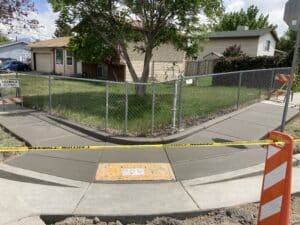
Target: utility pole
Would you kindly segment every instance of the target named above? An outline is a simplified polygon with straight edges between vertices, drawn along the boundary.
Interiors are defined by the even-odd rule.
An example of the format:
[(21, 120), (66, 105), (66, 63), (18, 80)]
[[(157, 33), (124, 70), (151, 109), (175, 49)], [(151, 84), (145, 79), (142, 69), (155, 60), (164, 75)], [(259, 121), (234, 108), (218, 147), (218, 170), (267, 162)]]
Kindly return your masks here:
[(281, 127), (281, 131), (284, 132), (286, 123), (286, 119), (288, 111), (289, 101), (290, 103), (291, 91), (293, 86), (294, 78), (297, 72), (298, 57), (299, 48), (300, 36), (299, 28), (300, 28), (299, 23), (300, 25), (300, 13), (299, 15), (300, 7), (300, 1), (298, 0), (290, 0), (286, 3), (285, 8), (284, 19), (287, 24), (288, 24), (290, 29), (294, 31), (297, 31), (297, 37), (295, 45), (293, 59), (291, 73), (290, 79), (289, 81), (285, 104), (282, 120)]

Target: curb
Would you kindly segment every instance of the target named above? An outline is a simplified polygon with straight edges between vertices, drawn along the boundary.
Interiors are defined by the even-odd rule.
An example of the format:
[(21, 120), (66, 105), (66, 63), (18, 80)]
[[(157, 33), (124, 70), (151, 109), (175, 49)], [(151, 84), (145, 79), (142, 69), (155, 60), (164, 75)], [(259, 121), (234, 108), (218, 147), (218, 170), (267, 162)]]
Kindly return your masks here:
[[(192, 186), (205, 185), (205, 184), (220, 183), (250, 177), (261, 175), (263, 174), (265, 162), (260, 164), (256, 165), (246, 168), (236, 170), (228, 172), (222, 174), (218, 174), (210, 176), (192, 179), (190, 180), (185, 180), (179, 182)], [(297, 167), (300, 166), (300, 154), (295, 154), (293, 157), (293, 167)]]
[(46, 225), (46, 223), (39, 217), (41, 216), (29, 216), (18, 220), (14, 222), (12, 222), (6, 225)]
[(247, 110), (254, 105), (251, 105), (244, 108), (213, 119), (202, 124), (201, 125), (189, 128), (182, 132), (178, 132), (178, 133), (163, 137), (153, 137), (155, 138), (147, 137), (131, 137), (113, 136), (109, 134), (84, 125), (80, 125), (74, 122), (56, 116), (50, 115), (45, 115), (50, 119), (76, 130), (82, 133), (84, 133), (92, 137), (108, 142), (116, 144), (126, 144), (130, 145), (149, 144), (166, 144), (178, 141), (195, 134), (200, 131), (231, 118)]
[(300, 166), (300, 154), (295, 154), (293, 157), (294, 162), (294, 166), (298, 166), (296, 167)]

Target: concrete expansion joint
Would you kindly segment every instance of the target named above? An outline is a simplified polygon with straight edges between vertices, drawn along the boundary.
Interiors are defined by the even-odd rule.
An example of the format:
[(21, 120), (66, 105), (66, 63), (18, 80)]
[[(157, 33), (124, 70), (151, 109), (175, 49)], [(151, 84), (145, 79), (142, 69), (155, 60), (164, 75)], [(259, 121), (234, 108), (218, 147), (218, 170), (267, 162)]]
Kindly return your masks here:
[(188, 191), (185, 186), (180, 180), (179, 182), (184, 191), (189, 197), (195, 205), (199, 210), (202, 210), (198, 203), (197, 202), (193, 197)]
[(79, 200), (75, 207), (74, 208), (72, 212), (72, 214), (75, 214), (76, 211), (83, 200), (86, 194), (90, 188), (90, 186), (94, 183), (90, 182), (87, 186), (82, 194), (82, 195)]

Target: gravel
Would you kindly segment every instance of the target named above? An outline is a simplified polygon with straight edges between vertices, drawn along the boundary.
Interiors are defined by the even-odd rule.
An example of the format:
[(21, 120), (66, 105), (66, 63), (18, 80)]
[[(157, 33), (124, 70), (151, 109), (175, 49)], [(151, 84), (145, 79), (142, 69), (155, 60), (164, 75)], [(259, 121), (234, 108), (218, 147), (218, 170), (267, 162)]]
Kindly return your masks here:
[[(238, 207), (229, 208), (225, 209), (220, 209), (212, 211), (200, 216), (189, 218), (183, 220), (179, 220), (174, 218), (166, 217), (158, 217), (154, 219), (143, 224), (123, 223), (119, 221), (109, 222), (105, 222), (101, 221), (98, 217), (93, 218), (79, 217), (70, 217), (60, 222), (50, 225), (94, 225), (92, 224), (101, 225), (257, 225), (257, 218), (258, 204), (249, 204)], [(300, 195), (292, 198), (291, 225), (300, 225)]]

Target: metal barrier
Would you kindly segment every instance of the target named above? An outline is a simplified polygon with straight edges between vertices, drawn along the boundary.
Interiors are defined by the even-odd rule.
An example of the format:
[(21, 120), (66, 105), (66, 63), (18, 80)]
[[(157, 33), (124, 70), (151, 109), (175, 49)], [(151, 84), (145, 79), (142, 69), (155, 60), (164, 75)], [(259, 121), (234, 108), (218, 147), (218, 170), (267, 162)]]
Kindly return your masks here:
[[(154, 136), (173, 133), (190, 126), (202, 123), (215, 117), (233, 111), (257, 101), (268, 98), (271, 91), (276, 85), (275, 78), (276, 73), (289, 73), (290, 68), (278, 68), (272, 69), (252, 70), (184, 77), (169, 81), (145, 83), (119, 82), (98, 80), (52, 75), (18, 74), (22, 90), (24, 106), (47, 112), (86, 125), (117, 135), (145, 136), (150, 135)], [(137, 95), (137, 89), (144, 89), (144, 96)], [(2, 77), (9, 76), (3, 73)]]

